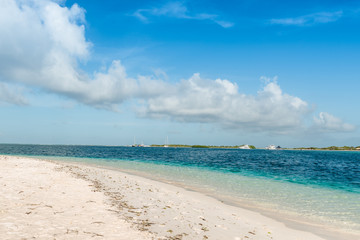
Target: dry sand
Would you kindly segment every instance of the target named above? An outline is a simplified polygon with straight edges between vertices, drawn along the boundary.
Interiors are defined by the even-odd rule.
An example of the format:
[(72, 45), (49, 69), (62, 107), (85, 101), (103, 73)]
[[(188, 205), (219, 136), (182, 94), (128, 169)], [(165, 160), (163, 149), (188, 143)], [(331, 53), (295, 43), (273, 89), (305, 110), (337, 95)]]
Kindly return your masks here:
[(235, 240), (246, 239), (282, 239), (286, 240), (297, 239), (311, 240), (324, 239), (309, 232), (301, 231), (290, 228), (282, 223), (252, 211), (227, 205), (215, 199), (171, 185), (128, 174), (122, 172), (83, 165), (32, 159), (22, 157), (0, 156), (0, 239), (231, 239)]

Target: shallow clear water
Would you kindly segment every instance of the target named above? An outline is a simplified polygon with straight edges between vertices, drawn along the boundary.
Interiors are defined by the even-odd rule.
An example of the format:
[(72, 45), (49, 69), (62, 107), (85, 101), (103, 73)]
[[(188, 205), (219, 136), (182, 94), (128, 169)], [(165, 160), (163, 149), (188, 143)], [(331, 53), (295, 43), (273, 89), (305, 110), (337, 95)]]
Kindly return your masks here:
[(360, 152), (300, 151), (281, 151), (226, 149), (197, 149), (175, 148), (139, 148), (92, 146), (53, 146), (31, 145), (5, 145), (0, 145), (0, 154), (30, 155), (67, 161), (87, 162), (110, 167), (121, 168), (131, 172), (136, 172), (149, 177), (175, 183), (216, 197), (234, 203), (247, 204), (251, 207), (259, 208), (275, 213), (298, 217), (339, 227), (350, 230), (360, 231)]

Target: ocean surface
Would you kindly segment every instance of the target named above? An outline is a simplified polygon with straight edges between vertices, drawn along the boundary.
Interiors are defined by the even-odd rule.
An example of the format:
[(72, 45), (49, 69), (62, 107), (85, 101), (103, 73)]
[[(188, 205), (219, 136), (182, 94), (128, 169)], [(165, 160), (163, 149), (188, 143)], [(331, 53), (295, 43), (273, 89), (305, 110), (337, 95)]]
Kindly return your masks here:
[(335, 226), (349, 232), (360, 233), (360, 152), (321, 151), (259, 150), (224, 149), (161, 148), (90, 146), (34, 145), (0, 144), (0, 154), (19, 155), (73, 162), (82, 162), (100, 165), (105, 167), (118, 168), (124, 171), (182, 186), (186, 188), (204, 193), (231, 204), (255, 208), (274, 216), (281, 216), (287, 219), (301, 219), (305, 222), (312, 223), (319, 223), (325, 226)]

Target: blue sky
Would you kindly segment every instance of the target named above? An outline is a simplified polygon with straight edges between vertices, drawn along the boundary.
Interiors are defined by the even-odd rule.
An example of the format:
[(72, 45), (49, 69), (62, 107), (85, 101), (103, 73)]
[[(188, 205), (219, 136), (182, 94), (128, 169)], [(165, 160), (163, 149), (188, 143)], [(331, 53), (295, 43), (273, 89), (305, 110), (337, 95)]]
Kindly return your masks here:
[(252, 144), (258, 147), (274, 144), (289, 147), (303, 146), (360, 145), (358, 111), (360, 79), (359, 61), (360, 53), (360, 5), (359, 1), (219, 1), (95, 1), (5, 0), (0, 3), (0, 143), (125, 145), (132, 144), (135, 135), (138, 142), (163, 144), (168, 135), (170, 143), (222, 145)]

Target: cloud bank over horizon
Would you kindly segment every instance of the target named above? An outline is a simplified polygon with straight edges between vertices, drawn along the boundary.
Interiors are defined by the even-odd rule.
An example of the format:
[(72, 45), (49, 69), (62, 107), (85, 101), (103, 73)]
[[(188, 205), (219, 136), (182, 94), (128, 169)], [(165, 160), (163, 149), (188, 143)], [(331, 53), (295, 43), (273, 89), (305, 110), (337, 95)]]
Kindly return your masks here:
[[(0, 102), (20, 105), (29, 104), (23, 95), (23, 90), (35, 88), (50, 93), (61, 95), (92, 107), (110, 110), (117, 110), (125, 101), (137, 101), (139, 117), (168, 119), (183, 122), (196, 122), (217, 124), (224, 128), (239, 129), (246, 131), (256, 132), (260, 131), (281, 134), (304, 131), (314, 125), (323, 132), (340, 132), (353, 131), (355, 127), (325, 112), (321, 112), (318, 118), (311, 116), (314, 112), (307, 102), (298, 97), (283, 92), (276, 79), (264, 79), (264, 87), (259, 90), (255, 96), (239, 92), (242, 87), (226, 79), (203, 79), (198, 72), (188, 79), (173, 83), (151, 76), (139, 76), (135, 78), (129, 77), (124, 66), (119, 60), (114, 60), (106, 71), (96, 72), (90, 75), (79, 67), (79, 62), (85, 61), (91, 57), (90, 51), (92, 44), (85, 38), (85, 10), (75, 4), (70, 8), (60, 6), (57, 2), (46, 0), (37, 1), (33, 0), (25, 1), (5, 0), (0, 3), (0, 33), (2, 37), (0, 43)], [(307, 123), (312, 120), (312, 124)]]

